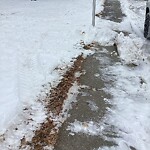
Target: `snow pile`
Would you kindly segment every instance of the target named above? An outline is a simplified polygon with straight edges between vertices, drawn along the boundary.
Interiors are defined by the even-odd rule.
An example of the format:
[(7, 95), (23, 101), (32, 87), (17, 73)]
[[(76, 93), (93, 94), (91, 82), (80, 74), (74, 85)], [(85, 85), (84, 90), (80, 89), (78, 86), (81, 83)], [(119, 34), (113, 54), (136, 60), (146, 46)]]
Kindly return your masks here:
[[(92, 27), (88, 29), (85, 32), (88, 34), (84, 35), (84, 43), (87, 44), (91, 43), (92, 42), (97, 42), (102, 45), (112, 45), (114, 43), (117, 36), (117, 33), (108, 27), (108, 23), (102, 22), (100, 23), (103, 25), (99, 28), (95, 27), (95, 28)], [(105, 26), (105, 28), (102, 27)]]
[(148, 44), (150, 42), (145, 42), (143, 36), (143, 26), (145, 10), (145, 2), (141, 1), (135, 1), (131, 0), (123, 1), (121, 0), (123, 13), (124, 12), (127, 16), (121, 24), (120, 29), (126, 24), (130, 23), (131, 27), (127, 30), (131, 33), (127, 37), (122, 33), (119, 34), (116, 40), (117, 46), (121, 59), (130, 66), (123, 65), (125, 66), (119, 64), (108, 68), (106, 75), (110, 69), (110, 74), (115, 75), (114, 81), (115, 86), (107, 89), (107, 92), (111, 92), (113, 98), (111, 102), (114, 106), (110, 109), (105, 121), (106, 123), (114, 126), (118, 134), (119, 132), (120, 138), (113, 139), (118, 145), (117, 147), (113, 147), (109, 148), (105, 147), (103, 149), (105, 150), (110, 149), (114, 150), (115, 149), (121, 150), (119, 149), (127, 150), (131, 148), (134, 148), (138, 150), (149, 150), (150, 148), (150, 104), (150, 79), (148, 75), (149, 69), (149, 52), (148, 54), (149, 49)]
[(108, 91), (113, 95), (113, 99), (114, 107), (110, 110), (110, 115), (106, 121), (109, 124), (114, 125), (121, 136), (121, 138), (115, 139), (120, 149), (120, 144), (123, 144), (127, 146), (131, 146), (141, 150), (148, 150), (150, 147), (150, 130), (149, 125), (150, 127), (150, 120), (149, 122), (150, 116), (150, 89), (149, 85), (150, 79), (147, 75), (147, 74), (150, 70), (144, 65), (142, 65), (133, 71), (132, 70), (132, 69), (124, 66), (118, 65), (111, 68), (108, 68), (111, 70), (110, 75), (113, 71), (113, 75), (115, 73), (116, 77), (115, 88), (109, 88)]
[(134, 35), (124, 36), (124, 34), (122, 33), (120, 33), (117, 38), (116, 42), (117, 46), (117, 49), (122, 60), (124, 60), (124, 63), (128, 64), (132, 64), (132, 63), (136, 65), (140, 64), (141, 62), (144, 58), (143, 50), (142, 48), (143, 44), (143, 40), (141, 40), (141, 38), (134, 37), (136, 36)]
[(104, 7), (105, 0), (96, 0), (96, 14), (99, 13), (101, 13), (103, 11)]

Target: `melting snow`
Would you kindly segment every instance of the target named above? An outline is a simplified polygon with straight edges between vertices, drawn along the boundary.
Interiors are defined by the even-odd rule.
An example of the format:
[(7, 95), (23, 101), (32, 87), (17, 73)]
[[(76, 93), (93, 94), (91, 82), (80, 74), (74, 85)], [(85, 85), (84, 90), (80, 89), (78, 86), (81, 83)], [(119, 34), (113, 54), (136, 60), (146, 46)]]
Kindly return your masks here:
[(68, 130), (69, 130), (72, 132), (69, 134), (74, 135), (74, 133), (82, 133), (91, 135), (95, 136), (93, 135), (101, 135), (103, 128), (104, 127), (99, 125), (99, 124), (92, 121), (86, 122), (82, 122), (75, 120), (75, 121), (74, 123), (70, 123), (70, 124), (67, 129)]

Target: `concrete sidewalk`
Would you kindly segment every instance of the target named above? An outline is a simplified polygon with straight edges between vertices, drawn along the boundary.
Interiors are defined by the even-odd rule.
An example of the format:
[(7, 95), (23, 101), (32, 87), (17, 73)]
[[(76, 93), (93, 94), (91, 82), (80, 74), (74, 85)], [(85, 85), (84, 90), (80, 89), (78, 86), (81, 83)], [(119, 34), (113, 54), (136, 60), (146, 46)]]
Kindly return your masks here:
[[(81, 76), (79, 81), (81, 85), (85, 86), (85, 88), (81, 89), (79, 94), (77, 98), (78, 102), (74, 105), (72, 110), (69, 111), (70, 116), (63, 125), (60, 129), (57, 142), (55, 148), (55, 150), (92, 150), (96, 148), (98, 148), (102, 146), (110, 146), (115, 145), (115, 143), (104, 140), (102, 137), (98, 136), (89, 136), (82, 134), (69, 135), (69, 131), (66, 130), (68, 126), (68, 125), (76, 120), (83, 122), (90, 121), (98, 122), (101, 118), (102, 119), (106, 112), (108, 107), (111, 107), (111, 105), (107, 104), (104, 99), (104, 98), (108, 99), (112, 96), (102, 90), (108, 85), (112, 85), (113, 87), (113, 82), (111, 81), (106, 81), (102, 79), (102, 70), (114, 64), (119, 62), (119, 59), (117, 55), (116, 57), (116, 50), (115, 46), (105, 47), (98, 46), (95, 54), (91, 56), (88, 57), (83, 64), (82, 68), (85, 72), (85, 74)], [(94, 103), (95, 105), (98, 109), (91, 109), (90, 104), (90, 103)], [(115, 134), (110, 132), (108, 136)], [(109, 77), (110, 78), (110, 74), (107, 74)]]
[[(77, 133), (79, 134), (70, 135), (68, 130), (67, 129), (70, 123), (72, 123), (76, 120), (80, 121), (81, 122), (91, 121), (98, 122), (104, 117), (107, 111), (107, 108), (111, 107), (111, 105), (107, 103), (106, 103), (104, 99), (110, 99), (112, 95), (110, 95), (103, 90), (105, 87), (109, 86), (113, 86), (113, 80), (108, 80), (106, 82), (107, 76), (111, 79), (112, 75), (108, 74), (105, 75), (105, 80), (103, 77), (103, 69), (108, 69), (110, 66), (120, 62), (119, 57), (115, 54), (119, 53), (117, 51), (117, 47), (115, 46), (103, 47), (99, 45), (95, 46), (96, 52), (91, 56), (87, 57), (87, 58), (83, 64), (82, 69), (86, 72), (80, 78), (79, 83), (80, 81), (81, 86), (86, 87), (81, 89), (79, 94), (77, 98), (78, 102), (74, 105), (72, 110), (69, 111), (70, 116), (65, 122), (61, 128), (59, 133), (57, 142), (55, 146), (55, 150), (94, 150), (100, 148), (98, 147), (107, 146), (112, 146), (116, 144), (112, 142), (105, 140), (100, 136), (93, 136), (82, 134)], [(119, 1), (115, 0), (106, 0), (104, 9), (101, 16), (98, 15), (98, 17), (102, 17), (103, 19), (107, 19), (116, 22), (121, 22), (124, 15), (121, 11)], [(113, 129), (109, 129), (109, 130), (105, 136), (109, 138), (115, 136)], [(97, 108), (92, 108), (92, 104)]]

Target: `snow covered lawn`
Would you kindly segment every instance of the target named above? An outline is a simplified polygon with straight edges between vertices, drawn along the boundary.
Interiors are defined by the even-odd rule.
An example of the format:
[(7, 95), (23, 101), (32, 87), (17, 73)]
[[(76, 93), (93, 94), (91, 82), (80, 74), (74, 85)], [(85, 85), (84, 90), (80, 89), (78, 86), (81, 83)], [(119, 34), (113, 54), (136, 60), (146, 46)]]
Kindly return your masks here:
[(0, 61), (0, 76), (1, 80), (0, 85), (0, 116), (1, 120), (0, 125), (0, 131), (2, 132), (12, 120), (19, 112), (19, 108), (25, 103), (30, 103), (40, 91), (42, 84), (53, 81), (58, 79), (58, 74), (54, 72), (55, 68), (60, 65), (69, 63), (72, 58), (77, 56), (82, 52), (76, 45), (82, 38), (82, 28), (83, 28), (91, 23), (90, 17), (91, 11), (90, 13), (91, 4), (86, 0), (77, 1), (69, 0), (71, 1), (64, 0), (62, 1), (58, 0), (54, 1), (42, 0), (35, 1), (25, 0), (0, 0), (0, 42), (1, 40), (0, 48), (1, 52)]
[[(16, 149), (15, 145), (22, 136), (31, 130), (35, 129), (38, 123), (42, 123), (45, 118), (45, 113), (43, 105), (37, 101), (39, 94), (44, 95), (47, 89), (43, 89), (43, 84), (50, 84), (52, 86), (57, 84), (61, 76), (55, 69), (57, 67), (64, 67), (70, 65), (71, 58), (77, 57), (83, 51), (79, 43), (83, 35), (83, 29), (89, 27), (91, 24), (91, 3), (87, 0), (73, 1), (75, 0), (56, 0), (52, 1), (46, 0), (39, 0), (35, 1), (25, 0), (0, 0), (0, 42), (1, 40), (0, 49), (1, 54), (0, 57), (0, 119), (1, 117), (0, 126), (0, 134), (2, 135), (8, 129), (12, 128), (16, 123), (20, 124), (19, 129), (15, 131), (8, 130), (9, 143), (0, 146), (4, 149), (9, 145), (13, 145), (12, 149)], [(27, 127), (23, 125), (24, 120), (30, 119), (32, 113), (32, 118), (35, 122)], [(50, 88), (49, 85), (46, 87)]]

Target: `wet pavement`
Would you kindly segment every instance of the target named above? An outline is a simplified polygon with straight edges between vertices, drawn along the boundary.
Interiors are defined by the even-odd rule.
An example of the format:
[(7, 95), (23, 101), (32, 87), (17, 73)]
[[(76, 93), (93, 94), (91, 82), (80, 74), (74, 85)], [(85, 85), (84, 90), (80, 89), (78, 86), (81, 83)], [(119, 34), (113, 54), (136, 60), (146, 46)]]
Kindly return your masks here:
[[(103, 90), (108, 84), (113, 86), (113, 82), (111, 81), (106, 81), (102, 78), (103, 74), (102, 70), (120, 61), (116, 54), (116, 50), (115, 46), (105, 47), (98, 46), (98, 47), (95, 54), (91, 56), (87, 57), (82, 67), (85, 72), (86, 73), (81, 76), (80, 81), (79, 81), (81, 85), (85, 86), (85, 88), (81, 88), (80, 93), (77, 98), (78, 102), (74, 105), (73, 104), (73, 109), (69, 111), (70, 116), (63, 125), (60, 130), (55, 148), (55, 150), (93, 150), (94, 148), (98, 148), (102, 146), (110, 146), (114, 145), (114, 143), (103, 139), (101, 136), (92, 136), (83, 134), (79, 134), (71, 135), (68, 133), (71, 132), (66, 130), (69, 124), (70, 123), (74, 122), (76, 120), (83, 122), (84, 121), (92, 121), (90, 120), (97, 122), (101, 120), (105, 114), (107, 110), (108, 107), (112, 107), (110, 105), (106, 103), (104, 99), (110, 99), (112, 95), (110, 95), (104, 91)], [(89, 106), (90, 102), (95, 104), (98, 109), (99, 110), (94, 110)]]
[[(71, 132), (67, 130), (67, 129), (70, 123), (72, 123), (76, 120), (83, 122), (90, 121), (99, 122), (105, 116), (108, 107), (111, 107), (111, 105), (107, 103), (104, 99), (110, 99), (112, 95), (110, 95), (103, 90), (105, 87), (109, 86), (113, 86), (113, 81), (111, 80), (106, 80), (103, 78), (103, 70), (116, 63), (120, 62), (119, 58), (117, 55), (117, 51), (116, 46), (111, 46), (105, 47), (98, 45), (95, 47), (96, 51), (92, 56), (87, 57), (87, 58), (83, 64), (82, 68), (85, 73), (86, 74), (81, 75), (79, 82), (85, 88), (81, 88), (79, 93), (77, 97), (77, 103), (73, 104), (73, 109), (69, 111), (70, 116), (65, 122), (60, 129), (57, 142), (55, 146), (54, 150), (94, 150), (100, 148), (98, 147), (107, 146), (112, 146), (116, 144), (114, 142), (108, 141), (100, 136), (93, 136), (82, 134), (73, 134), (75, 135), (68, 134)], [(117, 22), (121, 22), (124, 15), (122, 13), (120, 7), (120, 3), (116, 0), (106, 0), (105, 7), (103, 13), (101, 17), (113, 21)], [(108, 131), (108, 136), (109, 138), (112, 134), (114, 135), (113, 131), (110, 128), (110, 131)], [(107, 75), (110, 79), (111, 74), (105, 74), (105, 78), (107, 78)], [(97, 109), (92, 109), (92, 104), (94, 104), (96, 108)]]
[(109, 21), (119, 22), (119, 24), (122, 20), (122, 19), (125, 15), (122, 13), (120, 3), (118, 0), (106, 0), (105, 2), (105, 6), (103, 12), (102, 11), (102, 16), (100, 16), (104, 19), (111, 20)]

